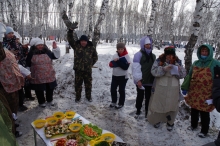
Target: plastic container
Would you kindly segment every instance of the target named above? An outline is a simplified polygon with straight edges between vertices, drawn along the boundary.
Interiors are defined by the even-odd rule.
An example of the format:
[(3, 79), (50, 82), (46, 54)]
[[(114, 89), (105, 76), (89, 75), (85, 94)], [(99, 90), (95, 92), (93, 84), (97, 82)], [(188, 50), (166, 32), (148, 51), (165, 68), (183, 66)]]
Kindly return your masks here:
[(57, 125), (58, 121), (59, 120), (55, 117), (50, 117), (46, 119), (48, 125), (51, 126)]
[(72, 119), (75, 115), (76, 113), (73, 111), (66, 111), (65, 113), (65, 117), (68, 119)]
[(79, 132), (81, 127), (82, 127), (82, 124), (77, 123), (73, 123), (69, 125), (69, 129), (73, 132)]
[(64, 118), (65, 116), (63, 112), (56, 112), (52, 115), (55, 117), (60, 120)]
[(107, 146), (108, 143), (108, 146), (112, 146), (106, 141), (100, 140), (96, 141), (92, 140), (89, 142), (90, 146), (95, 146), (102, 142), (105, 142)]
[(112, 133), (105, 133), (101, 135), (100, 140), (106, 141), (110, 143), (111, 143), (115, 140), (116, 136)]
[(46, 120), (42, 119), (38, 119), (33, 122), (33, 123), (36, 128), (41, 128), (45, 126)]

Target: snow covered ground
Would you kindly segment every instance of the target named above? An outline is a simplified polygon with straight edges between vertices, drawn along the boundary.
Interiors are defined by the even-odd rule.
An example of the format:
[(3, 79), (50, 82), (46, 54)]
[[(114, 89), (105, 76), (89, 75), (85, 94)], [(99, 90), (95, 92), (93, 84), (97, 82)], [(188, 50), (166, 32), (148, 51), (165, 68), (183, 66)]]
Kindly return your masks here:
[[(130, 78), (127, 83), (126, 90), (126, 99), (125, 106), (121, 109), (118, 110), (109, 108), (109, 104), (111, 103), (110, 89), (112, 69), (108, 67), (108, 64), (116, 50), (115, 44), (108, 44), (104, 43), (98, 45), (97, 49), (99, 56), (98, 62), (94, 65), (98, 68), (93, 68), (93, 87), (92, 92), (93, 102), (89, 103), (85, 98), (85, 91), (82, 92), (82, 101), (79, 103), (75, 103), (74, 78), (75, 78), (73, 68), (73, 52), (71, 49), (70, 54), (65, 54), (65, 43), (63, 42), (58, 44), (62, 51), (62, 57), (55, 61), (54, 62), (54, 67), (56, 71), (58, 86), (54, 93), (54, 99), (57, 104), (54, 109), (48, 106), (45, 108), (38, 107), (37, 101), (28, 101), (24, 104), (30, 108), (25, 112), (19, 112), (18, 116), (20, 125), (21, 125), (18, 129), (23, 132), (23, 136), (17, 139), (20, 146), (30, 146), (34, 145), (33, 131), (30, 125), (31, 122), (38, 118), (44, 118), (51, 115), (56, 111), (74, 110), (75, 111), (93, 123), (102, 128), (110, 131), (118, 135), (126, 142), (132, 146), (199, 146), (207, 143), (213, 141), (217, 136), (218, 129), (220, 129), (220, 114), (214, 110), (211, 114), (211, 120), (209, 134), (208, 138), (201, 139), (196, 135), (200, 132), (200, 128), (196, 131), (192, 132), (186, 129), (190, 124), (190, 116), (189, 112), (185, 106), (180, 104), (180, 111), (178, 114), (173, 131), (170, 132), (166, 130), (165, 122), (160, 128), (156, 129), (145, 120), (144, 115), (144, 108), (142, 108), (142, 116), (137, 120), (134, 118), (136, 110), (135, 105), (136, 93), (136, 89), (132, 79), (131, 70), (129, 68)], [(127, 49), (131, 58), (133, 58), (134, 53), (140, 50), (139, 45), (128, 45)], [(184, 49), (177, 49), (176, 53), (180, 59), (184, 62)], [(154, 49), (153, 52), (158, 57), (164, 50), (160, 50)], [(43, 146), (45, 145), (42, 140), (38, 137), (37, 142), (39, 146)], [(195, 51), (193, 55), (193, 60), (197, 59)], [(51, 46), (51, 42), (47, 42), (48, 46)]]

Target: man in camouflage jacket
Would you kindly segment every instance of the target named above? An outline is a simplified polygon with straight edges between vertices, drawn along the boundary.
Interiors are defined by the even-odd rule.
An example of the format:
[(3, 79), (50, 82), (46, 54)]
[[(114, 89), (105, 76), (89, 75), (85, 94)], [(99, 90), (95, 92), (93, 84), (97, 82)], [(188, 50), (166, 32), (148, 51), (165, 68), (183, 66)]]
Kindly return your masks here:
[(75, 87), (76, 97), (75, 102), (79, 102), (81, 98), (82, 86), (83, 81), (85, 85), (85, 91), (87, 100), (90, 102), (92, 102), (91, 94), (92, 82), (92, 69), (93, 65), (97, 62), (98, 58), (96, 49), (93, 45), (91, 41), (89, 41), (87, 36), (83, 35), (82, 35), (78, 41), (75, 41), (73, 37), (73, 30), (69, 29), (67, 36), (68, 41), (70, 45), (74, 50), (74, 65), (73, 69), (75, 70)]

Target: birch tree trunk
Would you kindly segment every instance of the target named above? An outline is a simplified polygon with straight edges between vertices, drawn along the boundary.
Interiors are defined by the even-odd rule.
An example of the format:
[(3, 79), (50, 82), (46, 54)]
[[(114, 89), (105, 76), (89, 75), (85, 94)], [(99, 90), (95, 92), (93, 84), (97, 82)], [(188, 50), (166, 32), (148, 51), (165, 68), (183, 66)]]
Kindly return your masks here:
[(219, 11), (217, 16), (217, 20), (215, 26), (216, 24), (216, 36), (217, 44), (215, 58), (216, 59), (220, 60), (220, 55), (219, 57), (220, 53), (220, 11)]
[(12, 1), (11, 0), (7, 0), (8, 3), (8, 7), (10, 12), (10, 16), (11, 24), (15, 32), (16, 30), (17, 32), (18, 28), (17, 18), (14, 11), (15, 10), (12, 5)]
[(155, 18), (158, 2), (158, 0), (152, 0), (152, 6), (150, 20), (148, 28), (148, 34), (151, 38), (153, 34), (153, 30), (155, 25), (154, 26), (155, 22)]
[(4, 12), (5, 10), (3, 1), (0, 2), (1, 9), (1, 13), (2, 17), (1, 15), (2, 19), (1, 21), (4, 23), (5, 23)]
[(171, 20), (170, 28), (171, 32), (170, 30), (170, 39), (173, 46), (174, 44), (174, 5), (176, 1), (177, 0), (173, 0), (175, 1), (171, 2), (172, 4), (170, 12), (171, 10), (170, 15), (171, 13), (171, 19), (170, 22)]
[(88, 25), (89, 23), (88, 28), (88, 37), (89, 39), (92, 38), (93, 26), (93, 21), (94, 9), (96, 1), (92, 0), (90, 0), (89, 3), (89, 8), (88, 21)]
[(124, 0), (121, 0), (120, 3), (119, 13), (118, 22), (118, 34), (119, 32), (118, 38), (118, 42), (123, 42), (123, 24), (124, 20), (123, 22), (124, 8)]
[(185, 66), (187, 73), (188, 73), (192, 64), (192, 55), (194, 48), (195, 45), (198, 39), (198, 35), (200, 30), (200, 23), (202, 18), (203, 12), (203, 10), (204, 0), (196, 0), (196, 5), (194, 14), (194, 18), (193, 29), (189, 40), (185, 48), (185, 59), (184, 57), (185, 62)]
[(32, 1), (33, 0), (29, 0), (29, 35), (30, 41), (33, 36), (33, 28), (35, 24), (34, 22), (35, 14), (33, 11), (34, 9), (34, 5)]
[(74, 23), (70, 22), (70, 21), (67, 15), (66, 16), (66, 11), (63, 0), (59, 0), (58, 2), (60, 7), (60, 14), (65, 24), (68, 29), (71, 28), (73, 29), (73, 38), (76, 42), (78, 39), (77, 35), (74, 29), (77, 28), (77, 24), (79, 23), (75, 22)]
[(100, 34), (101, 26), (103, 22), (103, 21), (105, 18), (106, 12), (106, 8), (107, 10), (109, 0), (103, 0), (102, 3), (102, 5), (100, 11), (99, 17), (94, 28), (94, 33), (92, 41), (95, 48), (96, 48), (98, 42), (100, 38)]
[(24, 42), (24, 20), (25, 6), (25, 0), (22, 0), (22, 11), (21, 22), (22, 32), (21, 30), (22, 43)]

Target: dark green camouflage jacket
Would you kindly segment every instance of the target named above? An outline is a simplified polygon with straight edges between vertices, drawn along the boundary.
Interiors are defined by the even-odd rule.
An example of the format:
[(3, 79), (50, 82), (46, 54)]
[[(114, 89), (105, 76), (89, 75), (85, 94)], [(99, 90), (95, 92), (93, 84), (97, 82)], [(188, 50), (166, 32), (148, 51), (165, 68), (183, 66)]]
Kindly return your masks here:
[(74, 65), (73, 69), (77, 71), (93, 72), (92, 71), (92, 66), (97, 62), (98, 58), (97, 52), (91, 41), (88, 41), (88, 42), (87, 46), (83, 48), (80, 44), (80, 41), (74, 41), (73, 36), (73, 35), (72, 31), (68, 31), (67, 38), (70, 45), (74, 50)]

